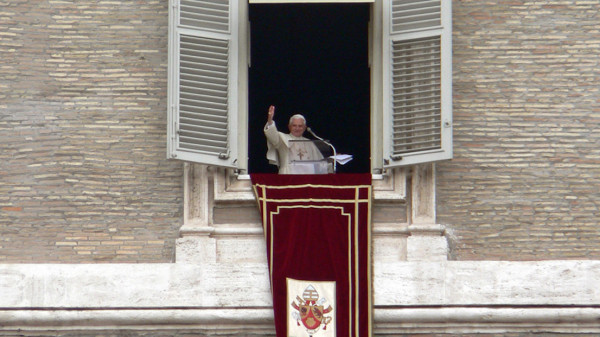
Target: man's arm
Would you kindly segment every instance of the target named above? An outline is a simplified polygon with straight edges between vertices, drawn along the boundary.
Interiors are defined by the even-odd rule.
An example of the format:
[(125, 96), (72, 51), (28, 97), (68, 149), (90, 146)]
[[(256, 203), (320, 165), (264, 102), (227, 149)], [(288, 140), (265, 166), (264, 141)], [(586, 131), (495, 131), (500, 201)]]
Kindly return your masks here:
[(272, 104), (269, 108), (268, 113), (268, 115), (266, 127), (268, 127), (272, 125), (273, 123), (273, 119), (275, 111), (275, 108)]
[(272, 104), (269, 108), (267, 118), (267, 122), (264, 128), (264, 133), (266, 137), (268, 150), (266, 156), (270, 164), (273, 164), (278, 166), (287, 164), (280, 162), (278, 151), (278, 147), (283, 143), (280, 138), (280, 135), (273, 119), (275, 111), (275, 108)]
[(275, 112), (275, 108), (272, 104), (269, 108), (267, 118), (267, 122), (264, 128), (264, 132), (268, 142), (276, 147), (279, 145), (280, 141), (280, 137), (277, 128), (273, 119)]

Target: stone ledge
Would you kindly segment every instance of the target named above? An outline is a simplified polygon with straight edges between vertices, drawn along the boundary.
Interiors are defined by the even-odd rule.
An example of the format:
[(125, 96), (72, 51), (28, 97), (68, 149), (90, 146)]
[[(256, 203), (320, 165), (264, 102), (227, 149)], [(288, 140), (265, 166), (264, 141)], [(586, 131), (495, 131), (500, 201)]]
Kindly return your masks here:
[[(272, 308), (261, 308), (210, 308), (202, 309), (194, 308), (84, 309), (78, 308), (66, 309), (8, 309), (0, 310), (0, 331), (15, 330), (29, 331), (34, 330), (95, 330), (118, 329), (139, 330), (148, 329), (163, 330), (208, 329), (214, 332), (225, 333), (236, 332), (274, 334)], [(513, 308), (501, 307), (397, 307), (395, 308), (374, 308), (374, 334), (431, 333), (482, 333), (531, 332), (538, 331), (564, 333), (599, 333), (600, 307), (517, 307)]]
[(0, 331), (17, 329), (28, 330), (38, 329), (51, 330), (70, 330), (119, 329), (143, 329), (160, 327), (160, 329), (210, 329), (228, 331), (234, 329), (242, 331), (265, 331), (274, 330), (272, 308), (223, 308), (217, 309), (205, 308), (201, 309), (195, 308), (122, 308), (100, 309), (72, 308), (70, 309), (6, 309), (0, 310)]
[[(190, 307), (199, 308), (246, 307), (268, 307), (271, 303), (267, 263), (214, 263), (196, 264), (187, 262), (167, 264), (0, 264), (0, 308), (106, 308)], [(424, 306), (452, 307), (457, 306), (559, 306), (600, 306), (600, 290), (597, 286), (600, 276), (600, 261), (570, 260), (540, 261), (484, 261), (392, 262), (375, 260), (373, 264), (373, 299), (375, 307)]]
[(491, 333), (540, 332), (571, 333), (600, 333), (600, 308), (593, 306), (588, 307), (414, 307), (392, 308), (375, 308), (375, 332), (381, 334), (394, 333)]
[[(0, 264), (0, 331), (97, 331), (118, 330), (191, 331), (195, 329), (234, 335), (273, 335), (271, 301), (266, 263), (217, 263), (207, 264), (175, 263), (171, 264), (18, 264)], [(500, 261), (374, 262), (373, 275), (374, 331), (376, 335), (418, 333), (486, 333), (523, 332), (600, 333), (600, 291), (597, 286), (600, 275), (600, 261), (570, 260), (551, 261)]]

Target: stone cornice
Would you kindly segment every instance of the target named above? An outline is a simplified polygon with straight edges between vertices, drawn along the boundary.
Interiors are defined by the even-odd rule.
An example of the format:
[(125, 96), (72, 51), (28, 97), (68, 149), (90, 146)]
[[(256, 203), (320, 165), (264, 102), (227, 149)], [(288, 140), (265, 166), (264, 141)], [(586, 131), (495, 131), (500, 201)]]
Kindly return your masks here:
[[(127, 329), (138, 330), (151, 328), (157, 330), (184, 329), (208, 329), (214, 332), (242, 331), (249, 333), (273, 334), (273, 315), (271, 307), (255, 307), (251, 308), (112, 308), (102, 309), (76, 308), (67, 309), (57, 308), (46, 308), (42, 309), (28, 308), (0, 309), (0, 330), (86, 330)], [(374, 325), (373, 330), (375, 334), (430, 333), (499, 333), (529, 331), (564, 332), (575, 333), (600, 333), (600, 308), (593, 306), (589, 307), (387, 307), (374, 309)]]

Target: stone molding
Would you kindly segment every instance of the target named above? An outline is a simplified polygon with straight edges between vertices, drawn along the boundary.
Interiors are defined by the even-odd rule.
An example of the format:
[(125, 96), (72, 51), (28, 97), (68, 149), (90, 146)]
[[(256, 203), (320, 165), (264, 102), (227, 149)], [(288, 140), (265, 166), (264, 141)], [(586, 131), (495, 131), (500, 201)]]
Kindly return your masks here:
[[(208, 264), (174, 263), (170, 264), (42, 264), (0, 265), (0, 330), (89, 329), (141, 329), (151, 327), (163, 329), (184, 328), (204, 328), (222, 332), (238, 331), (270, 333), (272, 318), (268, 273), (264, 263), (233, 264), (220, 263)], [(565, 260), (561, 261), (500, 261), (376, 262), (373, 269), (374, 297), (374, 332), (384, 334), (454, 332), (458, 333), (540, 331), (551, 332), (596, 333), (600, 328), (600, 290), (597, 286), (600, 276), (600, 261)]]
[[(105, 329), (140, 330), (144, 329), (165, 330), (205, 329), (220, 333), (242, 332), (247, 333), (274, 334), (272, 308), (222, 308), (218, 309), (178, 308), (147, 308), (137, 309), (110, 309), (52, 309), (42, 310), (8, 309), (0, 310), (0, 330), (98, 330)], [(375, 308), (374, 313), (374, 322), (373, 330), (375, 334), (433, 333), (488, 333), (531, 332), (540, 331), (562, 333), (599, 333), (600, 307), (524, 307), (518, 308), (472, 307), (433, 308), (409, 307), (400, 308)]]
[[(249, 175), (235, 175), (232, 170), (219, 168), (215, 169), (210, 168), (214, 171), (214, 199), (216, 203), (241, 202), (254, 202), (255, 200), (252, 189)], [(373, 175), (373, 197), (375, 201), (384, 202), (406, 202), (406, 169), (393, 169), (385, 174), (381, 174)], [(203, 166), (196, 164), (190, 164), (188, 165)]]

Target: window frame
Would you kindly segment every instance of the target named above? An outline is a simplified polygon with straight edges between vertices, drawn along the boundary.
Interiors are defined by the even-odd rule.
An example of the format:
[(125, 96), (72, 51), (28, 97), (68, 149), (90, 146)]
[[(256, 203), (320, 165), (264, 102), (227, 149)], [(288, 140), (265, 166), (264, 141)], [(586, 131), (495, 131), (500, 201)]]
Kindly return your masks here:
[[(451, 1), (445, 0), (437, 0), (439, 7), (439, 25), (432, 25), (425, 27), (419, 27), (419, 23), (434, 19), (436, 1), (416, 1), (402, 2), (395, 0), (383, 1), (382, 11), (383, 15), (382, 28), (383, 34), (382, 57), (383, 103), (382, 110), (383, 136), (382, 145), (383, 167), (387, 168), (447, 160), (453, 158), (452, 137), (452, 12)], [(394, 81), (396, 80), (394, 70), (394, 42), (417, 41), (428, 38), (439, 38), (440, 42), (439, 58), (440, 62), (439, 77), (440, 106), (438, 127), (440, 136), (440, 148), (420, 150), (405, 153), (401, 156), (395, 155), (393, 149), (395, 145), (393, 123), (396, 106), (394, 102)], [(402, 6), (414, 8), (406, 9), (407, 16), (416, 22), (415, 26), (402, 31), (394, 31), (395, 7)], [(409, 128), (418, 123), (414, 122)]]
[[(200, 163), (221, 167), (238, 168), (241, 156), (245, 154), (244, 135), (240, 133), (243, 122), (243, 117), (248, 113), (243, 110), (242, 100), (244, 87), (238, 85), (244, 75), (242, 63), (245, 59), (246, 52), (240, 52), (240, 38), (244, 32), (240, 19), (243, 15), (242, 11), (244, 7), (241, 0), (226, 0), (228, 4), (228, 28), (223, 30), (193, 27), (181, 23), (181, 14), (182, 3), (190, 2), (190, 0), (169, 0), (169, 27), (168, 50), (168, 89), (167, 154), (168, 158)], [(227, 92), (222, 94), (226, 95), (227, 101), (225, 115), (227, 119), (225, 131), (227, 148), (226, 153), (208, 153), (204, 151), (194, 151), (181, 145), (181, 110), (180, 106), (181, 68), (181, 39), (184, 35), (190, 37), (203, 38), (208, 40), (227, 41), (228, 48), (227, 57)], [(211, 16), (208, 8), (204, 14)]]
[[(391, 86), (390, 66), (391, 40), (390, 34), (391, 16), (390, 6), (392, 2), (397, 0), (379, 0), (361, 1), (357, 2), (371, 2), (371, 21), (369, 27), (369, 61), (371, 69), (371, 111), (370, 115), (371, 127), (371, 172), (376, 175), (388, 172), (390, 168), (449, 159), (452, 158), (452, 121), (451, 56), (451, 0), (438, 0), (442, 9), (441, 21), (443, 29), (426, 29), (403, 36), (403, 38), (412, 38), (420, 36), (440, 34), (443, 46), (441, 51), (442, 69), (442, 123), (441, 128), (443, 149), (407, 155), (400, 160), (394, 160), (390, 154)], [(180, 3), (187, 0), (169, 0), (169, 36), (168, 123), (167, 158), (177, 159), (220, 167), (233, 168), (236, 174), (247, 174), (248, 162), (248, 69), (250, 63), (250, 36), (248, 13), (249, 0), (228, 0), (231, 8), (229, 20), (231, 33), (228, 98), (228, 129), (230, 154), (229, 158), (222, 158), (185, 151), (178, 147), (178, 137), (179, 62), (178, 44), (180, 34), (190, 32), (178, 25)], [(415, 1), (425, 3), (432, 1)]]

